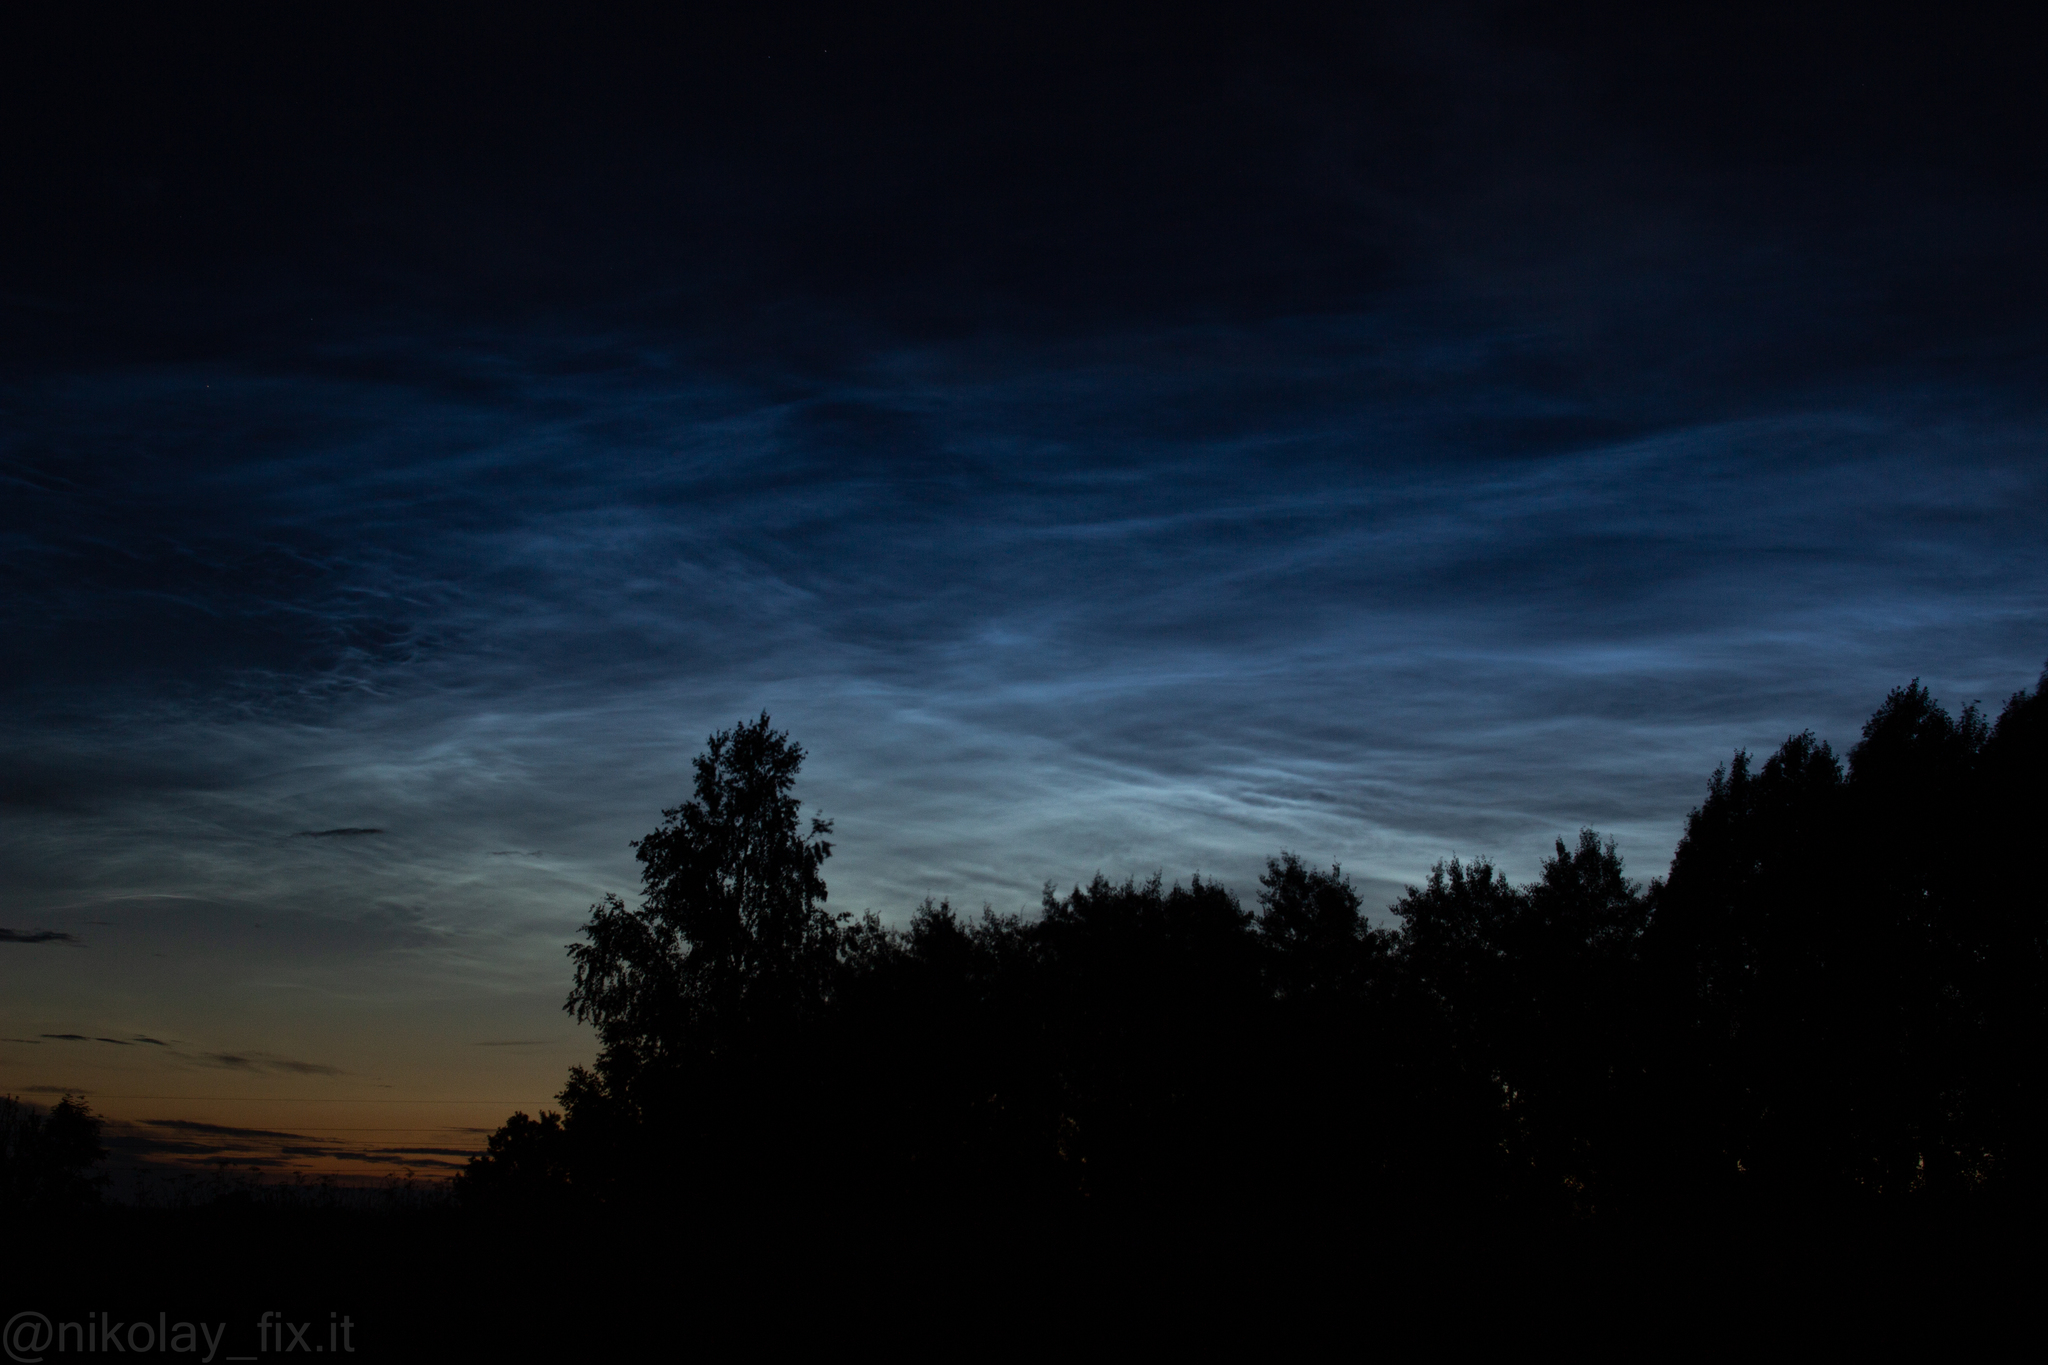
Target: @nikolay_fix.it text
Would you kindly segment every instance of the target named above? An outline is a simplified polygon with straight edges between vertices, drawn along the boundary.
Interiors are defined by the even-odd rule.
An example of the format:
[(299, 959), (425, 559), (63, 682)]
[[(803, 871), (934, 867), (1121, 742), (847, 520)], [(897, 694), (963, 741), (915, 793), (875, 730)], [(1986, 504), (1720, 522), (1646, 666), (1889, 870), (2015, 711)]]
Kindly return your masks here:
[[(228, 1322), (173, 1321), (163, 1312), (154, 1318), (118, 1319), (104, 1312), (56, 1321), (37, 1311), (21, 1311), (11, 1316), (0, 1336), (0, 1349), (14, 1365), (41, 1365), (46, 1358), (79, 1355), (192, 1355), (205, 1365), (218, 1360), (230, 1362), (259, 1360), (281, 1355), (354, 1353), (354, 1321), (345, 1314), (329, 1313), (327, 1322), (292, 1322), (276, 1311), (265, 1312), (255, 1323), (253, 1333), (230, 1334)], [(236, 1354), (249, 1351), (251, 1334), (255, 1354)]]

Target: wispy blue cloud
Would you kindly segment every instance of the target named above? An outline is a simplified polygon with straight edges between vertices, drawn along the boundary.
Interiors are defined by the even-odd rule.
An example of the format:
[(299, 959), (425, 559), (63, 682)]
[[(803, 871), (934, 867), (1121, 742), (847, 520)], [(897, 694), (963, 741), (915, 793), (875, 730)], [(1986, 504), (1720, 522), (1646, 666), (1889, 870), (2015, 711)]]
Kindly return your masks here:
[[(2045, 499), (2037, 422), (2007, 394), (1948, 383), (1862, 394), (1761, 394), (1742, 418), (1607, 419), (1594, 402), (1507, 377), (1499, 354), (1533, 342), (1440, 337), (1408, 354), (1370, 319), (1134, 336), (1078, 358), (1063, 348), (969, 357), (890, 351), (854, 372), (752, 385), (648, 357), (569, 376), (505, 358), (478, 388), (220, 378), (252, 436), (221, 435), (197, 375), (96, 404), (109, 431), (179, 413), (233, 449), (202, 496), (241, 547), (274, 545), (303, 575), (241, 577), (188, 556), (147, 488), (94, 542), (160, 547), (135, 612), (187, 611), (181, 631), (220, 666), (189, 697), (118, 698), (136, 675), (113, 660), (97, 720), (20, 741), (27, 777), (16, 797), (41, 849), (97, 853), (107, 893), (138, 894), (169, 873), (200, 894), (277, 896), (369, 928), (408, 903), (423, 946), (512, 917), (557, 940), (589, 894), (630, 878), (623, 845), (679, 794), (688, 756), (709, 729), (765, 705), (813, 748), (812, 801), (843, 823), (835, 880), (846, 903), (897, 912), (927, 890), (1017, 905), (1045, 878), (1200, 866), (1240, 880), (1281, 844), (1344, 860), (1384, 891), (1448, 850), (1495, 852), (1525, 872), (1553, 835), (1587, 821), (1618, 830), (1653, 870), (1716, 757), (1811, 724), (1841, 735), (1886, 687), (1915, 674), (1974, 697), (2024, 682), (2043, 637), (2048, 560), (2030, 529)], [(362, 835), (366, 851), (337, 866), (261, 845), (280, 834)], [(552, 849), (538, 867), (482, 864), (519, 841)], [(76, 875), (30, 869), (22, 881), (76, 889)]]

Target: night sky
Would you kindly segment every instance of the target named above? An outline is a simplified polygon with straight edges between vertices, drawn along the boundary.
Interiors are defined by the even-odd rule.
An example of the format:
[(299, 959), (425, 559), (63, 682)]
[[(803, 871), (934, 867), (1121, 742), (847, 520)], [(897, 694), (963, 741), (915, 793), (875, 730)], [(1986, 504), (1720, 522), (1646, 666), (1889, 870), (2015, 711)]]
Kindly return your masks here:
[(1583, 824), (1616, 836), (1635, 876), (1659, 875), (1715, 764), (1808, 727), (1843, 749), (1887, 689), (1919, 676), (1953, 708), (2031, 684), (2048, 654), (2048, 157), (2038, 13), (1836, 6), (1137, 7), (1028, 5), (776, 11), (679, 6), (661, 23), (593, 22), (578, 5), (471, 11), (20, 7), (0, 22), (0, 557), (6, 583), (0, 915), (0, 1089), (42, 1100), (71, 1088), (112, 1118), (124, 1154), (353, 1171), (442, 1170), (514, 1107), (540, 1107), (595, 1044), (562, 1013), (569, 943), (591, 900), (637, 885), (630, 844), (680, 800), (706, 734), (766, 710), (810, 751), (799, 796), (836, 825), (831, 907), (899, 920), (926, 894), (1023, 911), (1047, 880), (1213, 874), (1248, 894), (1268, 854), (1341, 862), (1377, 908), (1443, 856), (1492, 856), (1517, 879)]

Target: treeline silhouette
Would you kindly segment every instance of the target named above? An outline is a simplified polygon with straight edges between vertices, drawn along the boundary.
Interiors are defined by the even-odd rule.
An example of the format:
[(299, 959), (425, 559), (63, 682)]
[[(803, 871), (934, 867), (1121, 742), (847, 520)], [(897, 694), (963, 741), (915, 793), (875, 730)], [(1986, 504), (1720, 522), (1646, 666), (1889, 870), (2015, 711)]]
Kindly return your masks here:
[(713, 736), (695, 764), (694, 794), (636, 846), (644, 880), (637, 908), (610, 896), (592, 908), (567, 1009), (598, 1030), (596, 1061), (571, 1071), (558, 1113), (514, 1114), (457, 1181), (468, 1210), (699, 1213), (836, 1208), (1122, 1210), (1198, 1218), (1289, 1211), (1607, 1219), (1712, 1212), (2036, 1206), (2048, 1171), (2048, 905), (2041, 874), (2047, 674), (1990, 722), (1973, 707), (1951, 716), (1917, 682), (1889, 694), (1844, 760), (1807, 732), (1759, 763), (1743, 752), (1712, 776), (1663, 880), (1632, 881), (1614, 844), (1585, 829), (1518, 887), (1487, 862), (1442, 861), (1374, 927), (1346, 875), (1285, 853), (1270, 861), (1249, 903), (1217, 882), (1105, 881), (1045, 895), (1038, 916), (968, 915), (927, 900), (901, 929), (825, 909), (829, 824), (803, 821), (793, 791), (804, 751), (762, 717)]
[(810, 1340), (1084, 1340), (1098, 1317), (1203, 1335), (1243, 1314), (1259, 1337), (1334, 1315), (1378, 1340), (1564, 1336), (1660, 1340), (1718, 1322), (1743, 1341), (1789, 1313), (1895, 1334), (1902, 1311), (1934, 1314), (1947, 1347), (1973, 1320), (1955, 1306), (2030, 1301), (2048, 1136), (2048, 904), (2040, 884), (2048, 677), (1995, 718), (1945, 712), (1918, 684), (1891, 693), (1844, 759), (1802, 734), (1759, 763), (1740, 753), (1710, 780), (1665, 879), (1640, 885), (1597, 833), (1561, 842), (1530, 885), (1512, 885), (1489, 863), (1445, 861), (1372, 920), (1343, 872), (1282, 853), (1243, 899), (1215, 881), (1094, 883), (1047, 895), (1035, 916), (969, 915), (929, 902), (899, 928), (826, 910), (827, 827), (803, 820), (793, 792), (804, 753), (764, 717), (711, 738), (687, 800), (640, 843), (641, 897), (600, 901), (572, 953), (571, 1011), (597, 1025), (598, 1055), (567, 1078), (560, 1112), (512, 1116), (454, 1185), (347, 1199), (316, 1189), (219, 1180), (172, 1199), (101, 1200), (99, 1125), (84, 1104), (0, 1104), (0, 1269), (18, 1305), (60, 1320), (170, 1314), (235, 1324), (241, 1351), (266, 1311), (303, 1325), (351, 1314), (364, 1360), (588, 1354), (689, 1332)]

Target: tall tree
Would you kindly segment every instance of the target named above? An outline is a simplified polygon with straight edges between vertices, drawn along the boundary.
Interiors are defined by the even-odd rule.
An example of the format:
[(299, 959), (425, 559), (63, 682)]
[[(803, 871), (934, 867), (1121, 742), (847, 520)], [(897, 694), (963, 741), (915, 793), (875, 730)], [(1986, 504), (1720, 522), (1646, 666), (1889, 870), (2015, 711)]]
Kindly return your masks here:
[(1687, 1184), (1686, 1198), (1713, 1199), (1745, 1187), (1812, 1184), (1809, 1119), (1832, 1072), (1819, 1057), (1814, 1015), (1826, 996), (1827, 964), (1839, 931), (1831, 922), (1843, 899), (1841, 882), (1850, 870), (1841, 846), (1843, 767), (1831, 748), (1809, 732), (1791, 737), (1759, 767), (1742, 751), (1710, 777), (1705, 801), (1690, 813), (1645, 939), (1650, 986), (1659, 1015), (1662, 1145), (1668, 1149), (1672, 1180)]
[(657, 1203), (738, 1193), (761, 1173), (791, 1164), (796, 1133), (815, 1123), (817, 1052), (802, 1045), (830, 996), (843, 920), (827, 912), (822, 866), (831, 853), (828, 821), (802, 821), (793, 789), (805, 752), (762, 716), (713, 735), (696, 761), (693, 797), (663, 812), (664, 824), (634, 845), (642, 868), (642, 897), (637, 910), (610, 895), (593, 906), (583, 942), (569, 947), (575, 978), (564, 1008), (597, 1028), (601, 1047), (593, 1068), (574, 1067), (564, 1091), (564, 1139), (583, 1194), (600, 1200), (651, 1199)]
[(1985, 1114), (2002, 1160), (2001, 1178), (2040, 1202), (2048, 1193), (2048, 1097), (2038, 1079), (2048, 1072), (2048, 896), (2041, 873), (2048, 841), (2048, 735), (2048, 671), (2034, 688), (2014, 693), (2002, 711), (1983, 749), (1979, 841), (1989, 853), (1972, 861), (1978, 928), (1986, 948), (1980, 960), (1987, 1046), (1981, 1055)]
[(763, 714), (758, 719), (712, 735), (696, 761), (694, 798), (663, 812), (664, 824), (633, 845), (642, 868), (643, 900), (636, 911), (612, 895), (595, 904), (583, 932), (589, 941), (569, 947), (575, 979), (565, 1007), (579, 1020), (594, 1024), (606, 1049), (628, 1050), (646, 1060), (691, 1053), (715, 1053), (790, 1028), (821, 1001), (831, 978), (840, 922), (823, 908), (828, 892), (820, 870), (831, 852), (829, 822), (813, 818), (805, 831), (792, 788), (806, 753)]

